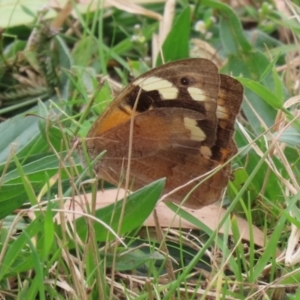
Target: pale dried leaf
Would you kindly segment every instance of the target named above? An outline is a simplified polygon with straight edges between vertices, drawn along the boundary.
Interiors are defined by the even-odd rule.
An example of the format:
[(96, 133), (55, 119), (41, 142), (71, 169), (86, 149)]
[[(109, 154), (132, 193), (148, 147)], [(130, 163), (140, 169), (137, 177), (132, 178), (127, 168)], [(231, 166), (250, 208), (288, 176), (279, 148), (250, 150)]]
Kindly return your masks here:
[[(201, 221), (212, 230), (216, 230), (220, 221), (226, 213), (226, 210), (216, 205), (210, 205), (198, 210), (196, 210), (185, 208), (186, 211)], [(166, 227), (186, 229), (199, 229), (190, 223), (183, 219), (182, 219), (168, 208), (164, 203), (159, 203), (156, 208), (160, 226), (162, 227)], [(109, 189), (111, 190), (99, 191), (97, 194), (96, 209), (102, 208), (115, 202), (115, 201), (123, 198), (125, 194), (125, 190)], [(66, 210), (71, 207), (74, 210), (78, 212), (77, 214), (69, 213), (65, 216), (67, 220), (71, 220), (80, 216), (82, 211), (80, 197), (76, 196), (73, 201), (69, 200), (63, 205)], [(236, 216), (238, 227), (243, 239), (249, 241), (250, 237), (249, 225), (247, 221), (237, 216)], [(265, 244), (265, 235), (260, 229), (253, 225), (252, 226), (254, 238), (254, 243), (262, 248)], [(150, 227), (155, 227), (155, 223), (153, 215), (152, 213), (145, 222), (144, 225)], [(92, 203), (92, 199), (91, 194), (86, 194), (85, 199), (88, 203)], [(220, 231), (221, 233), (225, 232), (223, 226)]]
[(191, 57), (203, 58), (211, 60), (220, 69), (223, 65), (224, 64), (220, 58), (218, 57), (216, 49), (213, 48), (208, 42), (198, 39), (195, 38), (191, 40), (192, 46), (192, 48), (190, 52)]
[[(104, 1), (90, 0), (78, 0), (77, 3), (79, 9), (78, 10), (82, 13), (94, 11), (98, 9), (111, 7), (115, 7), (119, 9), (133, 14), (142, 15), (158, 20), (162, 19), (161, 15), (153, 11), (146, 9), (141, 6), (136, 4), (139, 1), (125, 0), (108, 0)], [(66, 6), (67, 1), (50, 0), (48, 4), (52, 7), (61, 9)]]

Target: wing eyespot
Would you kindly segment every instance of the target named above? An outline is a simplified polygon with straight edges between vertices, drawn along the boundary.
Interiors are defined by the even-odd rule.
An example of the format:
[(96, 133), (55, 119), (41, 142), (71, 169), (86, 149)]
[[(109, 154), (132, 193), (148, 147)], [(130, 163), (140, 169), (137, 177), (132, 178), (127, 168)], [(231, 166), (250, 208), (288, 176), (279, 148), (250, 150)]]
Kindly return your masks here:
[(189, 85), (190, 82), (188, 78), (186, 77), (182, 77), (180, 81), (182, 85), (186, 86)]

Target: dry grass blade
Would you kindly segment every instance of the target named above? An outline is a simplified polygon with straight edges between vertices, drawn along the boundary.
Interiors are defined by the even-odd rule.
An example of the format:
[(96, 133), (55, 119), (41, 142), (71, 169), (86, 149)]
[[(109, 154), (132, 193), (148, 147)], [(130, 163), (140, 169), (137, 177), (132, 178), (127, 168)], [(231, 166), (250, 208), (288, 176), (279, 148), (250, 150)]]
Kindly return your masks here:
[(174, 17), (176, 1), (172, 0), (168, 0), (165, 5), (164, 14), (162, 18), (159, 23), (159, 34), (154, 34), (152, 40), (152, 66), (155, 67), (156, 62), (158, 55), (162, 55), (162, 59), (164, 62), (163, 52), (162, 54), (161, 48), (164, 42), (172, 27)]
[[(288, 128), (290, 128), (295, 120), (299, 119), (299, 112), (297, 111), (294, 112), (295, 117), (287, 123), (281, 116), (276, 118), (280, 121), (273, 127), (277, 127), (278, 131), (276, 136), (272, 135), (266, 125), (251, 105), (251, 103), (248, 103), (257, 117), (265, 128), (270, 141), (266, 147), (271, 155), (266, 158), (266, 162), (270, 169), (276, 175), (280, 181), (284, 185), (286, 192), (286, 198), (295, 196), (299, 193), (300, 187), (297, 179), (284, 153), (285, 143), (279, 142), (280, 138)], [(295, 250), (298, 246), (299, 241), (300, 237), (300, 232), (298, 228), (293, 224), (291, 226), (291, 233), (288, 241), (285, 260), (285, 264), (288, 266), (294, 265), (300, 261), (300, 250)], [(285, 179), (282, 174), (277, 168), (272, 159), (272, 155), (275, 155), (282, 163), (286, 171), (289, 176), (289, 179)], [(245, 136), (248, 140), (252, 147), (260, 157), (264, 156), (263, 152), (260, 149), (241, 126), (241, 128)], [(284, 104), (287, 107), (293, 104), (297, 103), (298, 97), (294, 97)], [(281, 111), (277, 114), (281, 115)], [(293, 216), (292, 210), (290, 213)]]
[(135, 14), (142, 15), (158, 20), (162, 20), (162, 16), (161, 15), (150, 10), (144, 8), (138, 5), (131, 1), (121, 0), (107, 0), (106, 2), (107, 4), (115, 7), (126, 12)]

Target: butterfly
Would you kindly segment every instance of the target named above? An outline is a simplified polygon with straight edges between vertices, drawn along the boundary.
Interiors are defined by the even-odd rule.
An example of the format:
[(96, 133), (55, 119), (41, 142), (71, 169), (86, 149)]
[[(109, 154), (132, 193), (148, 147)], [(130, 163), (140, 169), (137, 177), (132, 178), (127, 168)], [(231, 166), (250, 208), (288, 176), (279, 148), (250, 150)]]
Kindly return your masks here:
[[(188, 196), (183, 205), (192, 208), (199, 208), (214, 203), (219, 199), (231, 176), (231, 167), (229, 162), (211, 176), (203, 180), (207, 174), (226, 163), (237, 153), (237, 148), (233, 139), (235, 118), (239, 112), (243, 96), (243, 86), (234, 78), (218, 73), (218, 69), (212, 61), (199, 58), (191, 58), (168, 63), (153, 69), (140, 76), (128, 85), (111, 103), (100, 117), (93, 124), (86, 138), (86, 148), (91, 160), (95, 159), (102, 151), (106, 150), (104, 156), (95, 162), (93, 166), (97, 176), (113, 184), (125, 183), (124, 177), (129, 159), (130, 163), (130, 190), (136, 190), (158, 179), (165, 177), (166, 181), (164, 192), (166, 194), (194, 179), (192, 183), (178, 190), (165, 200), (180, 204)], [(129, 148), (131, 148), (131, 153), (129, 158)], [(201, 174), (203, 178), (197, 179)]]

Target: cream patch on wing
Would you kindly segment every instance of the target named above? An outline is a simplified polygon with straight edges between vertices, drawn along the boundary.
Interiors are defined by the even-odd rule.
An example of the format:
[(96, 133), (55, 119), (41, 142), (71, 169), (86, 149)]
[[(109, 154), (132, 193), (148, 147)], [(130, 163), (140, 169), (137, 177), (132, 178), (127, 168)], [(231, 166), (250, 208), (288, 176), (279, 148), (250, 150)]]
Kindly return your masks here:
[(194, 87), (190, 87), (188, 88), (187, 89), (187, 90), (192, 98), (193, 100), (198, 101), (205, 101), (207, 98), (204, 91), (202, 89)]
[(212, 155), (211, 149), (207, 146), (201, 146), (200, 148), (200, 152), (203, 157), (207, 159), (210, 159)]
[(157, 90), (159, 93), (162, 99), (166, 100), (170, 100), (177, 99), (178, 93), (178, 88), (173, 85), (173, 83), (167, 80), (155, 76), (151, 76), (147, 78), (142, 78), (138, 79), (133, 82), (133, 85), (139, 86), (141, 88), (146, 91), (152, 91)]
[(229, 118), (230, 113), (228, 111), (226, 107), (222, 106), (219, 106), (218, 104), (216, 114), (218, 119), (224, 120), (228, 120)]
[(206, 135), (205, 134), (198, 125), (196, 120), (186, 117), (182, 120), (184, 120), (184, 124), (187, 129), (190, 130), (191, 135), (191, 139), (195, 141), (202, 141), (206, 139)]

